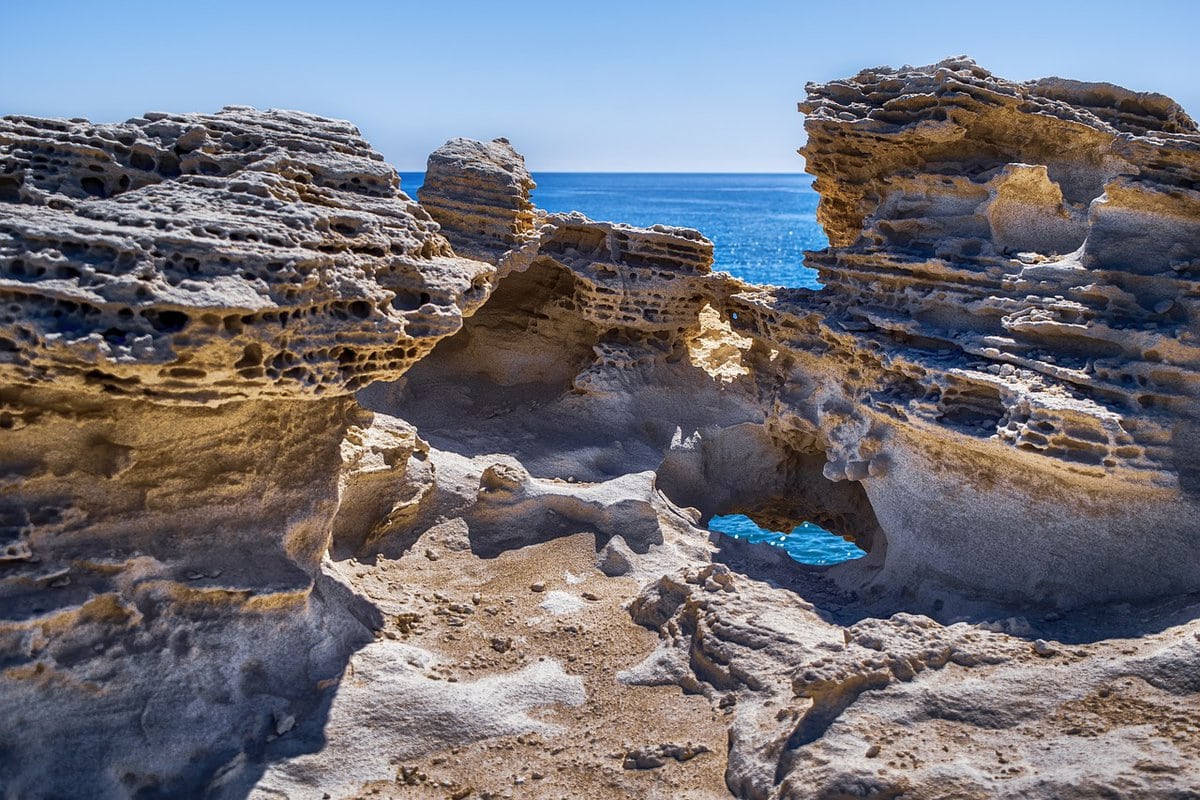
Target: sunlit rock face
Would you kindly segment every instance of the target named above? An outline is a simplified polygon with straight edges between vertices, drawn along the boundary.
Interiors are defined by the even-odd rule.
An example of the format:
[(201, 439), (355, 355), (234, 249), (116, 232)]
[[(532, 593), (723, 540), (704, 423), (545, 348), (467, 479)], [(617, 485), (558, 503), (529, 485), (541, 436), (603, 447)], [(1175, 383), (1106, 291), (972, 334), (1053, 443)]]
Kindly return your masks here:
[(397, 175), (348, 123), (288, 112), (228, 108), (214, 115), (151, 115), (114, 126), (10, 116), (0, 123), (0, 306), (4, 324), (0, 365), (6, 383), (89, 387), (114, 395), (207, 403), (261, 396), (314, 396), (346, 392), (377, 378), (400, 375), (485, 298), (490, 269), (454, 255), (426, 212), (399, 191)]
[[(476, 368), (508, 387), (537, 381), (568, 385), (619, 440), (646, 440), (661, 457), (659, 485), (681, 504), (707, 514), (742, 511), (779, 530), (807, 518), (855, 539), (873, 554), (863, 562), (836, 569), (846, 588), (874, 597), (898, 596), (926, 607), (970, 595), (984, 602), (1069, 607), (1104, 599), (1146, 598), (1199, 588), (1192, 269), (1197, 267), (1197, 139), (1193, 122), (1170, 99), (1055, 78), (1022, 85), (992, 76), (966, 58), (810, 86), (805, 151), (832, 247), (809, 256), (826, 287), (820, 291), (752, 288), (697, 261), (696, 234), (678, 230), (639, 231), (564, 215), (536, 216), (536, 234), (525, 223), (525, 164), (503, 143), (450, 142), (429, 160), (444, 235), (479, 254), (483, 229), (501, 278), (491, 305), (420, 367), (421, 374)], [(663, 408), (643, 399), (669, 385), (689, 408)], [(620, 412), (662, 432), (616, 435)]]
[(451, 140), (430, 155), (423, 183), (418, 193), (421, 204), (440, 225), (447, 236), (453, 236), (457, 253), (494, 262), (497, 255), (513, 247), (533, 233), (534, 208), (529, 195), (535, 184), (526, 168), (524, 158), (503, 138), (486, 143), (460, 138)]
[[(1200, 629), (1195, 387), (1193, 347), (1200, 134), (1169, 99), (1056, 79), (1016, 85), (959, 58), (929, 67), (877, 70), (809, 89), (807, 154), (832, 247), (807, 257), (826, 285), (821, 291), (752, 286), (714, 270), (712, 244), (697, 230), (635, 226), (536, 210), (524, 158), (506, 141), (453, 140), (433, 154), (419, 205), (399, 191), (396, 175), (347, 123), (291, 112), (230, 108), (209, 116), (152, 114), (118, 125), (12, 117), (0, 121), (0, 712), (0, 793), (17, 797), (741, 797), (1181, 797), (1194, 790)], [(707, 518), (732, 512), (779, 531), (808, 519), (863, 546), (867, 557), (826, 569), (798, 566), (776, 550), (705, 532)]]
[[(380, 617), (321, 568), (343, 487), (344, 438), (368, 423), (350, 393), (368, 381), (401, 375), (482, 302), (490, 288), (491, 266), (456, 257), (426, 212), (399, 191), (397, 175), (348, 123), (297, 113), (231, 108), (212, 115), (150, 114), (116, 126), (14, 116), (0, 120), (0, 470), (0, 709), (8, 722), (0, 736), (0, 783), (11, 796), (140, 796), (185, 793), (224, 768), (246, 741), (273, 735), (274, 719), (296, 718), (319, 701), (322, 683), (336, 682), (353, 648), (369, 641)], [(398, 431), (391, 437), (358, 435), (360, 453), (383, 450), (399, 483), (415, 436)]]
[(859, 360), (847, 385), (855, 417), (890, 465), (887, 476), (863, 481), (889, 540), (891, 566), (916, 589), (934, 572), (963, 588), (1042, 604), (1196, 590), (1197, 412), (1195, 288), (1200, 264), (1200, 135), (1184, 111), (1166, 97), (1059, 79), (1015, 83), (992, 75), (967, 59), (952, 59), (929, 67), (869, 70), (847, 80), (808, 86), (805, 156), (821, 196), (819, 215), (833, 246), (808, 258), (826, 284), (822, 328), (850, 345)]

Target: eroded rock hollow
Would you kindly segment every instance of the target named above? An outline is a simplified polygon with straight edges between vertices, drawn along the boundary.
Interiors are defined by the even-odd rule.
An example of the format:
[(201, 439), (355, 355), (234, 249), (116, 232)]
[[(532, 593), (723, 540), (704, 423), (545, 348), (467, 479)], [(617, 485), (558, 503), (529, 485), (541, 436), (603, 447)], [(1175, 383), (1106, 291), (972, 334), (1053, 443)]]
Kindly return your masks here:
[[(417, 202), (351, 125), (304, 114), (230, 107), (212, 115), (149, 115), (116, 125), (10, 116), (0, 121), (0, 706), (0, 786), (5, 797), (915, 797), (1183, 797), (1194, 791), (1200, 707), (1200, 534), (1196, 320), (1200, 260), (1200, 131), (1168, 97), (1054, 78), (1015, 84), (961, 57), (923, 68), (878, 69), (808, 89), (805, 155), (831, 247), (807, 255), (824, 289), (756, 287), (713, 269), (713, 246), (700, 232), (540, 212), (525, 162), (508, 141), (453, 140), (433, 154)], [(861, 545), (867, 557), (824, 569), (704, 529), (711, 516), (738, 512), (779, 531), (810, 520)]]

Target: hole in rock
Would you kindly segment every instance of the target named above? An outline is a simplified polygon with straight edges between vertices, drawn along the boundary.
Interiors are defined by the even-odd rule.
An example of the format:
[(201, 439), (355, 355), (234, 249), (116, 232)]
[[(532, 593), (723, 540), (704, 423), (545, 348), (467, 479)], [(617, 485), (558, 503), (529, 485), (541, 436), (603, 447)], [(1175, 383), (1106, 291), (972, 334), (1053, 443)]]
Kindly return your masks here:
[(789, 532), (771, 531), (758, 526), (746, 515), (736, 515), (714, 516), (709, 523), (708, 528), (735, 538), (755, 543), (766, 543), (784, 550), (792, 559), (800, 563), (821, 566), (836, 564), (866, 556), (866, 552), (851, 542), (811, 522), (803, 522)]
[(139, 151), (134, 151), (130, 157), (131, 166), (135, 168), (148, 171), (154, 171), (157, 167), (157, 163), (153, 156), (147, 153)]
[[(596, 330), (574, 311), (575, 278), (569, 271), (548, 259), (534, 262), (527, 270), (507, 276), (482, 308), (466, 320), (462, 330), (437, 345), (432, 356), (416, 367), (410, 375), (424, 375), (427, 370), (435, 370), (438, 375), (476, 373), (502, 386), (536, 383), (566, 385), (594, 355), (592, 348), (598, 337)], [(432, 301), (428, 292), (399, 293), (393, 303), (406, 307)]]
[(21, 202), (21, 195), (20, 191), (23, 179), (14, 177), (0, 177), (0, 202), (6, 202), (17, 203)]
[(708, 528), (741, 539), (780, 545), (797, 561), (807, 564), (831, 565), (867, 555), (866, 567), (881, 567), (887, 556), (887, 541), (862, 480), (831, 480), (826, 474), (829, 461), (822, 443), (812, 436), (796, 431), (785, 437), (775, 436), (755, 424), (748, 423), (709, 433), (689, 446), (672, 449), (659, 467), (656, 485), (678, 507), (698, 510)]
[(81, 179), (80, 182), (81, 188), (88, 194), (95, 197), (103, 198), (107, 196), (107, 189), (105, 184), (101, 179), (89, 176)]
[(149, 309), (141, 312), (141, 316), (147, 319), (156, 331), (167, 333), (172, 333), (180, 331), (185, 327), (189, 320), (188, 315), (182, 312), (173, 310), (165, 310)]

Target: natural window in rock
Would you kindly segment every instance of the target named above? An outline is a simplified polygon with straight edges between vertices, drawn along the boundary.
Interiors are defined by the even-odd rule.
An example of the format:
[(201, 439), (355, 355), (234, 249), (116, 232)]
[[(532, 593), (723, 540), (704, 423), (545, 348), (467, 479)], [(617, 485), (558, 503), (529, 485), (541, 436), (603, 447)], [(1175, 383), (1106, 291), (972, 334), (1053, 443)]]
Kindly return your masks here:
[(765, 543), (784, 549), (793, 560), (804, 564), (826, 566), (864, 557), (866, 552), (854, 544), (810, 522), (804, 522), (788, 533), (763, 529), (744, 515), (714, 516), (709, 523), (709, 528), (732, 537), (755, 543)]

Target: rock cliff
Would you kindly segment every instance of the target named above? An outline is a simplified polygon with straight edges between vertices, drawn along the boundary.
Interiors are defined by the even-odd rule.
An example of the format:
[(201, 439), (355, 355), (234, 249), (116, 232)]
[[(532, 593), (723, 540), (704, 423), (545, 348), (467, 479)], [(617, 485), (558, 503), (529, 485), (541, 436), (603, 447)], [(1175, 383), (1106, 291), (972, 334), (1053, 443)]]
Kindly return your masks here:
[[(395, 173), (349, 124), (291, 112), (229, 108), (212, 115), (151, 114), (117, 125), (8, 116), (0, 127), (0, 714), (0, 786), (5, 797), (745, 797), (1189, 797), (1196, 784), (1200, 640), (1194, 303), (1200, 259), (1200, 132), (1169, 98), (1056, 78), (1015, 84), (959, 57), (927, 67), (879, 68), (808, 90), (806, 155), (831, 247), (807, 256), (826, 286), (821, 291), (755, 287), (713, 269), (713, 245), (696, 230), (638, 227), (537, 210), (525, 161), (507, 141), (452, 140), (432, 155), (418, 204), (402, 193)], [(809, 519), (862, 545), (868, 556), (827, 570), (704, 530), (710, 516), (742, 512), (779, 531)]]

